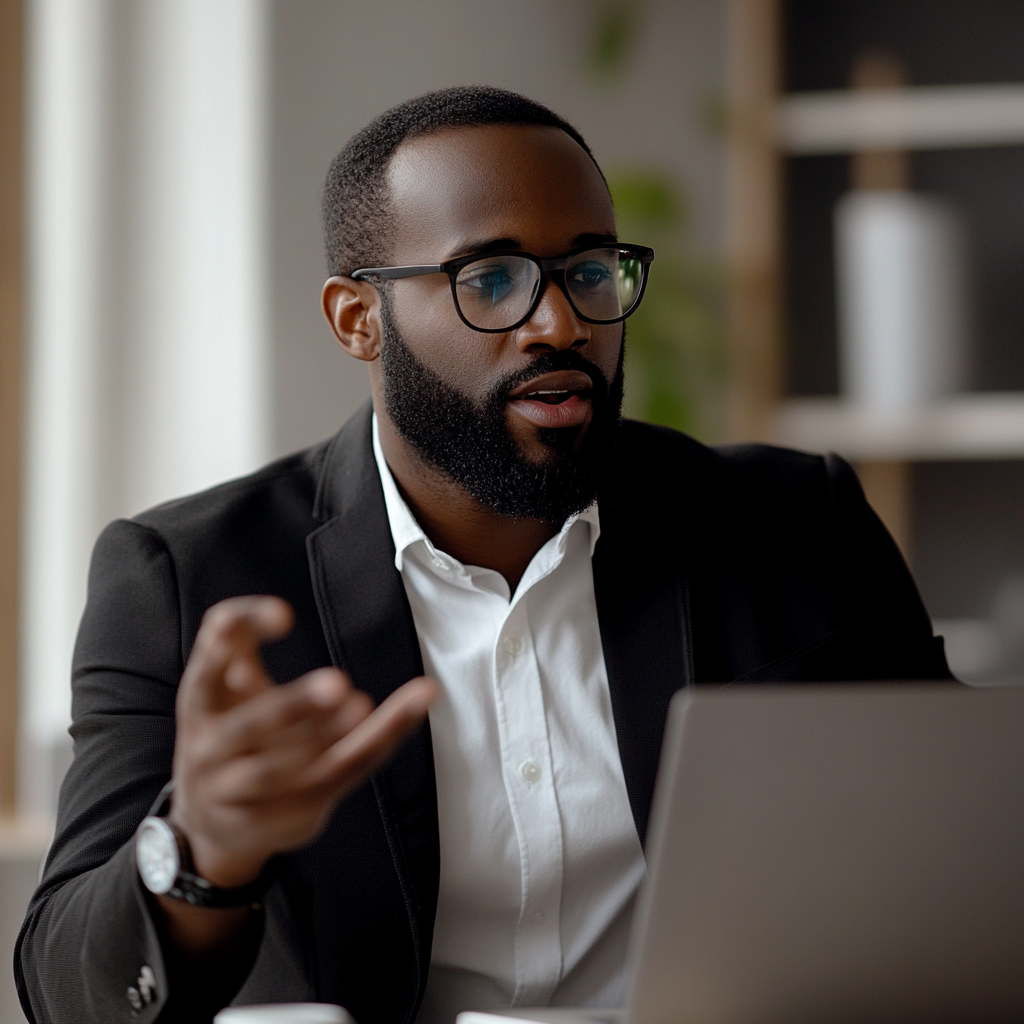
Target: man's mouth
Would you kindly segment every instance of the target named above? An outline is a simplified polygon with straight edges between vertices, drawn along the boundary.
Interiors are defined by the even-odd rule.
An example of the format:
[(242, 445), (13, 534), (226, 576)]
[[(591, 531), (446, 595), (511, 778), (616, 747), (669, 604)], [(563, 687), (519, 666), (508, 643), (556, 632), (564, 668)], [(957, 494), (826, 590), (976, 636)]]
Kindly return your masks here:
[(549, 428), (580, 426), (588, 420), (592, 412), (591, 394), (593, 389), (593, 382), (587, 374), (578, 370), (564, 370), (542, 375), (516, 388), (509, 396), (509, 406), (535, 426)]
[(587, 392), (580, 390), (539, 390), (526, 393), (524, 400), (530, 400), (543, 402), (544, 404), (555, 405), (561, 404), (573, 396), (578, 395), (583, 396)]

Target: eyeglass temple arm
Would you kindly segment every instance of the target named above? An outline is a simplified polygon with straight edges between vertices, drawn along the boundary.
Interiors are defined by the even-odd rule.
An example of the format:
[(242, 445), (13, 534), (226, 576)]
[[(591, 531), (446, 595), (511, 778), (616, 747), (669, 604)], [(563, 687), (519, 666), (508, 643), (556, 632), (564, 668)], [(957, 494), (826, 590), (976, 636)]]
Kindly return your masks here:
[(363, 268), (353, 271), (350, 277), (355, 280), (360, 280), (366, 277), (375, 275), (388, 279), (399, 279), (436, 273), (440, 273), (442, 269), (440, 265), (422, 265), (418, 266), (393, 267), (371, 268)]

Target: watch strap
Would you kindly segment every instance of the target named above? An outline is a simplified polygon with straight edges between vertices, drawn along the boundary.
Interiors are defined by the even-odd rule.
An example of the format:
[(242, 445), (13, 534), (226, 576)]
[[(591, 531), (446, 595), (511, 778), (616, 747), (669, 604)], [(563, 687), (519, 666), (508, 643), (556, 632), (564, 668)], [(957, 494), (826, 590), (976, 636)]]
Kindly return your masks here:
[(273, 861), (270, 861), (253, 882), (237, 887), (218, 887), (191, 871), (180, 870), (171, 889), (165, 894), (172, 898), (182, 900), (194, 906), (206, 908), (229, 908), (243, 906), (259, 909), (262, 904), (262, 898), (274, 878)]
[(171, 798), (176, 787), (176, 780), (173, 778), (163, 786), (146, 815), (146, 817), (156, 817), (165, 818), (170, 810)]

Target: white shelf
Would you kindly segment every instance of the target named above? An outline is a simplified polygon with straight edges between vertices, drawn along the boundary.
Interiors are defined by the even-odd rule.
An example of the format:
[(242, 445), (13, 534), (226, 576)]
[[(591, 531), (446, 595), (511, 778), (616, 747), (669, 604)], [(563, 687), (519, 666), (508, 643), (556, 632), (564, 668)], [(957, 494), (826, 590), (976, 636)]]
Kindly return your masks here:
[(793, 154), (824, 154), (870, 149), (949, 148), (1024, 144), (1024, 84), (1008, 84), (902, 88), (897, 90), (856, 90), (794, 94), (783, 98), (776, 109), (775, 134), (783, 150)]
[(963, 393), (913, 413), (884, 416), (858, 408), (840, 399), (796, 399), (785, 402), (780, 406), (775, 426), (775, 437), (778, 444), (813, 451), (835, 451), (855, 461), (923, 461), (946, 460), (1024, 459), (1024, 392)]

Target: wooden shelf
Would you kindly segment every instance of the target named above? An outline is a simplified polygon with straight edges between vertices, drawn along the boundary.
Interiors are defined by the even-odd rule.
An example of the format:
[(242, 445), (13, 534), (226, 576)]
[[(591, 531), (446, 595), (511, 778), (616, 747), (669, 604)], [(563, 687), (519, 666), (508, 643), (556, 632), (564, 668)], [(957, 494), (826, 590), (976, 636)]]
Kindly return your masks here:
[(876, 149), (931, 149), (1024, 144), (1024, 84), (915, 87), (892, 90), (858, 90), (796, 94), (781, 98), (775, 111), (775, 134), (781, 149), (791, 154), (824, 154)]
[(782, 445), (813, 451), (835, 451), (854, 461), (908, 461), (1024, 459), (1024, 392), (963, 393), (913, 413), (883, 416), (835, 398), (791, 399), (780, 405), (775, 422), (775, 441)]

